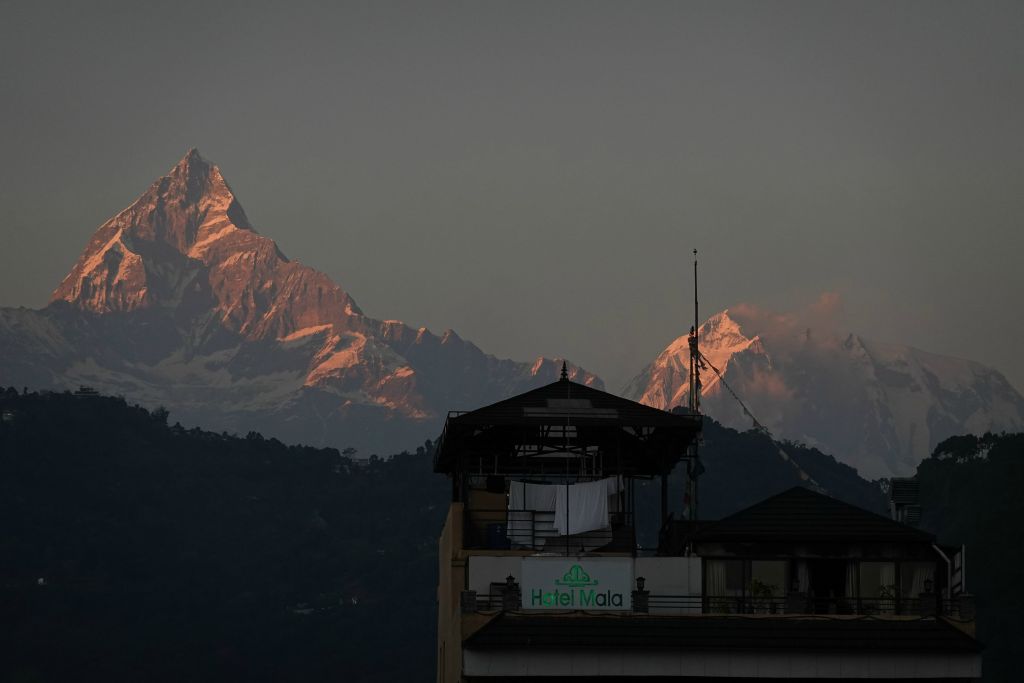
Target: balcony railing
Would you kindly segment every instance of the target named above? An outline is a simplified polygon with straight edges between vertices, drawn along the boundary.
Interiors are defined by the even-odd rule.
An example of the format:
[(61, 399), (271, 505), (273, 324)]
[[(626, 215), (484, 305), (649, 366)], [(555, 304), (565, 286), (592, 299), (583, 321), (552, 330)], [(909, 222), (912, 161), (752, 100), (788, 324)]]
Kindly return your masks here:
[(556, 553), (569, 555), (581, 552), (633, 552), (635, 548), (635, 533), (628, 514), (619, 512), (610, 513), (610, 527), (572, 535), (562, 535), (555, 529), (553, 511), (515, 510), (465, 510), (464, 544), (467, 549), (513, 550), (517, 549)]
[(930, 616), (938, 614), (955, 618), (973, 618), (973, 607), (970, 614), (961, 614), (961, 603), (958, 599), (926, 598), (851, 598), (847, 597), (811, 598), (798, 594), (786, 596), (756, 597), (746, 596), (708, 596), (652, 594), (648, 597), (649, 611), (653, 613), (660, 611), (690, 612), (699, 611), (705, 614), (744, 614), (749, 615), (786, 614), (883, 616)]
[[(846, 616), (904, 617), (941, 615), (957, 620), (970, 621), (974, 619), (974, 612), (961, 611), (961, 602), (957, 600), (933, 599), (935, 610), (929, 611), (927, 601), (920, 598), (886, 599), (870, 598), (832, 598), (808, 600), (802, 596), (756, 598), (736, 596), (677, 595), (649, 593), (644, 601), (636, 601), (635, 593), (633, 611), (656, 615), (702, 614), (710, 615), (811, 615), (840, 618)], [(496, 584), (491, 594), (472, 594), (472, 604), (466, 605), (469, 611), (496, 611), (521, 609), (519, 593), (506, 594), (502, 585)], [(646, 609), (640, 606), (646, 602)]]

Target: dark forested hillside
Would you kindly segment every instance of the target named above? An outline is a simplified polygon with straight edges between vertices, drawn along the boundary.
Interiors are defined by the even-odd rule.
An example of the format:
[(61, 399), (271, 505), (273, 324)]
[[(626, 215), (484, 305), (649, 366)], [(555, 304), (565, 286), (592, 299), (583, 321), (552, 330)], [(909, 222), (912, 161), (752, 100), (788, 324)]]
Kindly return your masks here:
[(983, 665), (986, 680), (1020, 680), (1019, 651), (1024, 635), (1020, 617), (1024, 608), (1022, 581), (1024, 574), (1024, 536), (1019, 529), (1024, 516), (1024, 434), (986, 435), (982, 437), (960, 436), (946, 440), (937, 447), (932, 457), (920, 464), (917, 475), (921, 484), (922, 526), (949, 543), (966, 543), (966, 589), (977, 596), (978, 611), (978, 637), (986, 646)]
[(446, 482), (431, 475), (431, 459), (425, 451), (357, 464), (333, 450), (292, 447), (254, 435), (244, 439), (166, 426), (164, 418), (110, 397), (80, 398), (65, 394), (17, 395), (12, 390), (0, 399), (3, 416), (0, 428), (0, 579), (4, 641), (20, 645), (3, 660), (0, 681), (115, 680), (427, 680), (432, 670), (436, 571), (435, 544), (445, 511)]
[[(706, 418), (704, 426), (702, 456), (706, 470), (700, 481), (700, 517), (715, 519), (756, 503), (768, 496), (802, 483), (794, 466), (782, 459), (779, 446), (767, 436), (756, 431), (738, 432)], [(793, 443), (784, 443), (784, 452), (829, 495), (881, 514), (888, 514), (887, 500), (879, 484), (862, 479), (855, 469), (816, 449)], [(678, 472), (680, 484), (683, 473)]]
[[(446, 479), (431, 472), (431, 445), (385, 459), (354, 460), (333, 450), (290, 446), (254, 434), (242, 438), (166, 425), (166, 413), (147, 411), (116, 398), (0, 390), (0, 514), (4, 532), (0, 537), (0, 628), (17, 647), (0, 663), (0, 681), (133, 680), (293, 680), (314, 681), (433, 680), (437, 541), (450, 491)], [(717, 518), (799, 483), (796, 473), (763, 434), (735, 432), (708, 421), (702, 453), (707, 470), (701, 482), (701, 516)], [(834, 496), (881, 511), (881, 489), (819, 451), (792, 445), (786, 451)], [(656, 512), (658, 486), (641, 489), (641, 516)], [(682, 492), (681, 472), (673, 474), (673, 492)]]
[[(738, 432), (722, 425), (709, 418), (705, 418), (700, 451), (704, 472), (699, 481), (698, 515), (702, 519), (717, 519), (759, 502), (767, 497), (799, 485), (805, 485), (794, 466), (781, 458), (779, 446), (766, 435), (757, 431)], [(829, 495), (880, 514), (887, 514), (887, 500), (879, 482), (870, 482), (859, 477), (856, 470), (815, 449), (787, 442), (783, 447), (786, 454)], [(653, 546), (656, 542), (660, 484), (650, 481), (646, 486), (646, 495), (638, 496), (639, 539), (643, 546)], [(685, 465), (680, 465), (670, 474), (669, 483), (673, 514), (678, 518), (682, 511), (682, 494), (685, 483)]]

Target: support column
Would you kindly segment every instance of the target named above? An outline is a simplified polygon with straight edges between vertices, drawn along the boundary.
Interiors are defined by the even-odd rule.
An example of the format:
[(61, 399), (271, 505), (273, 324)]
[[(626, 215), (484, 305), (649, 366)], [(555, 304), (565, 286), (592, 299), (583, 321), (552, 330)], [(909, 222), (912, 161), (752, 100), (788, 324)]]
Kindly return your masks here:
[(664, 526), (668, 519), (668, 474), (661, 474), (661, 525)]

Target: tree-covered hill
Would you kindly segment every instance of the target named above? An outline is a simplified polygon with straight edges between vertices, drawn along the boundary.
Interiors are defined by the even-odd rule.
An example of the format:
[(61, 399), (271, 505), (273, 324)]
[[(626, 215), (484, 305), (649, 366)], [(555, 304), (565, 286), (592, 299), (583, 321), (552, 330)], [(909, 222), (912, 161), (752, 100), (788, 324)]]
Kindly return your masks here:
[(333, 450), (289, 446), (254, 435), (239, 438), (165, 425), (165, 415), (130, 406), (121, 399), (50, 394), (17, 395), (10, 390), (0, 398), (0, 514), (5, 532), (0, 536), (3, 640), (20, 644), (3, 662), (0, 680), (346, 680), (426, 680), (433, 666), (437, 534), (443, 521), (448, 487), (432, 471), (426, 451), (357, 463)]
[[(703, 432), (702, 461), (706, 469), (700, 480), (700, 517), (716, 519), (761, 501), (768, 496), (802, 483), (794, 463), (815, 481), (829, 495), (881, 514), (888, 513), (887, 498), (878, 482), (868, 481), (860, 477), (855, 469), (814, 448), (794, 443), (784, 443), (781, 448), (766, 435), (757, 431), (738, 432), (706, 418)], [(675, 473), (681, 487), (683, 471)], [(782, 454), (792, 459), (793, 463), (784, 461)]]
[(917, 474), (921, 486), (922, 526), (939, 535), (945, 542), (966, 544), (966, 589), (976, 595), (978, 611), (978, 637), (985, 645), (983, 668), (986, 680), (1020, 680), (1019, 650), (1024, 640), (1024, 624), (1020, 621), (1024, 610), (1024, 535), (1020, 530), (1024, 514), (1024, 434), (987, 434), (982, 437), (970, 436), (953, 437), (939, 444), (931, 457), (920, 464)]

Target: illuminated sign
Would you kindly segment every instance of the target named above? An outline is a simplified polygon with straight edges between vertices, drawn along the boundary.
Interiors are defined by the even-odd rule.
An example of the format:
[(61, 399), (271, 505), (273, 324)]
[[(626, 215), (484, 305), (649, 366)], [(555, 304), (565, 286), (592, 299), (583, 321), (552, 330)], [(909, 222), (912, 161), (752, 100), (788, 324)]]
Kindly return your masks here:
[(633, 560), (629, 558), (528, 557), (523, 559), (521, 576), (522, 602), (523, 609), (536, 610), (603, 610), (626, 611), (631, 609), (631, 594), (633, 583)]

